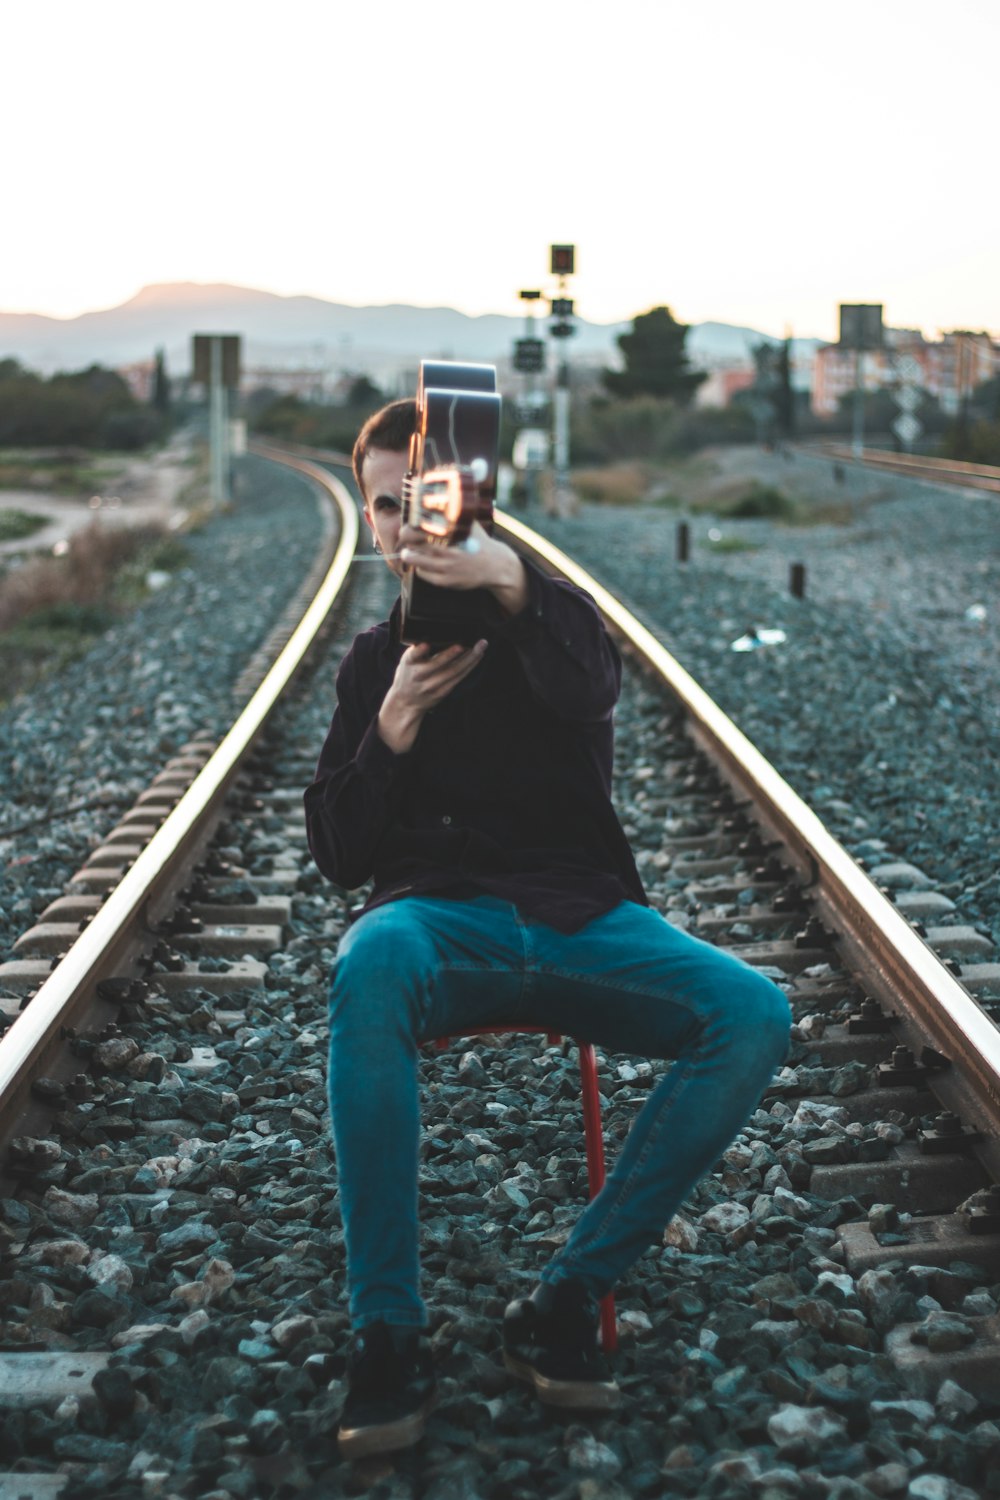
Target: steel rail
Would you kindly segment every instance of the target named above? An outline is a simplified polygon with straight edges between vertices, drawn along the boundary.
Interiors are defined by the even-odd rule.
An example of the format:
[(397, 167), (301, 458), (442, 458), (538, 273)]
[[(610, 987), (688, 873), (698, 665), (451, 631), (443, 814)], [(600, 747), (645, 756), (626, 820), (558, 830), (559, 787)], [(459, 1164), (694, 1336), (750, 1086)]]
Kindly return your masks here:
[(340, 536), (331, 565), (315, 596), (274, 663), (223, 739), (160, 827), (93, 918), (0, 1041), (0, 1133), (4, 1135), (26, 1099), (31, 1083), (59, 1040), (62, 1027), (72, 1024), (100, 981), (137, 952), (136, 929), (195, 857), (242, 761), (299, 668), (346, 580), (358, 541), (359, 519), (356, 503), (343, 483), (315, 464), (254, 443), (253, 453), (291, 466), (322, 487), (334, 500), (340, 515)]
[(841, 461), (850, 460), (932, 483), (944, 483), (1000, 493), (1000, 467), (959, 461), (866, 448), (857, 459), (847, 446), (828, 444), (822, 449), (825, 456)]
[(959, 1064), (975, 1105), (975, 1125), (995, 1135), (1000, 1114), (1000, 1032), (931, 949), (792, 788), (656, 638), (621, 602), (558, 548), (510, 515), (497, 513), (499, 527), (543, 564), (589, 592), (610, 624), (668, 686), (687, 711), (690, 736), (750, 800), (764, 827), (783, 844), (796, 868), (810, 886), (820, 919), (840, 940), (846, 958), (881, 1000), (904, 1004), (935, 1050)]

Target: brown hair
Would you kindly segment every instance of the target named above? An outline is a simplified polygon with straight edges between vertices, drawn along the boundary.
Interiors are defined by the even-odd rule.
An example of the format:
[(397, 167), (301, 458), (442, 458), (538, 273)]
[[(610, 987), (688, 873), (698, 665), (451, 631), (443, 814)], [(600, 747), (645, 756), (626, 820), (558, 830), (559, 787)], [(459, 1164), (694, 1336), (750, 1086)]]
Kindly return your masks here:
[(352, 458), (353, 472), (363, 499), (367, 505), (362, 475), (365, 460), (372, 448), (395, 453), (406, 451), (416, 423), (417, 404), (414, 398), (404, 398), (390, 403), (369, 417), (362, 426), (354, 445)]

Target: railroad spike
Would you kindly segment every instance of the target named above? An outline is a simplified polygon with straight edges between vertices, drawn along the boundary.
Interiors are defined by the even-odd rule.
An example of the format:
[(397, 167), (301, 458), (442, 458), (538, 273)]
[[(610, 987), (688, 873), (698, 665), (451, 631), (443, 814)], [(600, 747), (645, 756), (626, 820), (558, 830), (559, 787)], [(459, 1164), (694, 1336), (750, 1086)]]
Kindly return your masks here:
[(179, 972), (184, 969), (185, 961), (182, 956), (161, 939), (154, 945), (150, 955), (150, 960), (154, 966), (172, 972)]
[(950, 1152), (967, 1153), (975, 1142), (981, 1139), (981, 1132), (971, 1127), (964, 1126), (959, 1118), (949, 1111), (945, 1111), (933, 1118), (930, 1126), (917, 1132), (918, 1149), (925, 1155), (942, 1154)]
[(892, 1029), (893, 1018), (886, 1014), (877, 1000), (870, 996), (864, 996), (859, 1011), (849, 1016), (847, 1023), (848, 1033), (854, 1035), (873, 1035), (886, 1033)]
[(775, 894), (772, 903), (772, 909), (775, 913), (795, 915), (803, 911), (809, 906), (809, 899), (801, 887), (791, 883)]
[(110, 1004), (120, 1006), (130, 1003), (140, 1003), (148, 996), (149, 986), (142, 980), (134, 978), (113, 976), (98, 982), (96, 989), (98, 998)]
[(795, 935), (794, 942), (797, 948), (829, 947), (835, 935), (829, 932), (818, 917), (810, 916), (802, 930)]
[(952, 1064), (950, 1059), (929, 1046), (924, 1046), (921, 1052), (920, 1059), (920, 1064), (929, 1071), (943, 1071), (950, 1068)]
[(904, 1046), (897, 1046), (893, 1051), (888, 1061), (879, 1064), (876, 1069), (876, 1079), (879, 1086), (887, 1087), (908, 1085), (921, 1087), (927, 1084), (927, 1068), (917, 1061), (910, 1049)]
[(985, 1188), (979, 1190), (958, 1207), (957, 1212), (965, 1217), (970, 1234), (1000, 1234), (1000, 1184), (991, 1184)]

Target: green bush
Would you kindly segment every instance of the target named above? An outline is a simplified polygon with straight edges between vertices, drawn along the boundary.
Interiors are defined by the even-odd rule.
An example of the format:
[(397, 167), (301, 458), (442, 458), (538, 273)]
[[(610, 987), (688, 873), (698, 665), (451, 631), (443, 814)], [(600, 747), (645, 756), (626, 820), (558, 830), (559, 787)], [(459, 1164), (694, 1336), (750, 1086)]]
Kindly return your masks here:
[(749, 490), (740, 498), (727, 507), (726, 513), (730, 519), (768, 519), (790, 521), (797, 517), (799, 509), (797, 502), (776, 487), (754, 481)]
[(123, 379), (116, 372), (94, 365), (82, 371), (57, 373), (47, 380), (19, 366), (15, 360), (4, 360), (0, 362), (0, 445), (14, 447), (50, 447), (67, 444), (85, 448), (106, 447), (129, 450), (143, 447), (166, 430), (164, 416), (136, 402)]
[(182, 540), (153, 528), (104, 527), (95, 522), (72, 536), (66, 556), (35, 555), (0, 578), (0, 678), (3, 702), (78, 657), (128, 609), (148, 597), (147, 575), (151, 570), (174, 571), (188, 562), (188, 552)]
[(282, 440), (319, 448), (331, 449), (348, 454), (352, 451), (356, 436), (365, 419), (385, 402), (385, 397), (369, 380), (355, 381), (350, 400), (343, 405), (327, 405), (306, 401), (295, 395), (274, 396), (268, 403), (262, 400), (264, 393), (258, 393), (258, 400), (248, 407), (248, 418), (255, 432)]
[(113, 622), (115, 613), (107, 606), (95, 603), (79, 603), (68, 600), (61, 600), (32, 611), (22, 622), (26, 629), (47, 632), (61, 632), (77, 635), (92, 636), (102, 634)]
[(954, 460), (986, 465), (1000, 466), (1000, 421), (975, 421), (971, 425), (955, 422), (946, 434), (940, 449), (942, 456)]
[(573, 489), (584, 501), (608, 505), (632, 505), (641, 503), (648, 493), (649, 478), (643, 464), (622, 462), (597, 468), (574, 470), (572, 476)]
[(45, 677), (60, 670), (85, 654), (92, 644), (111, 624), (115, 617), (110, 609), (97, 605), (80, 605), (66, 600), (39, 608), (20, 620), (15, 626), (0, 633), (0, 707), (21, 692), (30, 690)]
[(704, 545), (712, 552), (719, 554), (728, 554), (746, 552), (754, 552), (760, 549), (758, 545), (736, 537), (721, 536), (707, 538)]
[(12, 509), (0, 509), (0, 542), (18, 541), (32, 535), (47, 524), (47, 517)]
[(682, 407), (672, 400), (645, 396), (617, 400), (598, 397), (573, 412), (571, 445), (574, 459), (582, 463), (597, 463), (620, 460), (668, 461), (694, 452), (708, 445), (751, 442), (755, 439), (751, 413), (737, 407), (722, 409)]

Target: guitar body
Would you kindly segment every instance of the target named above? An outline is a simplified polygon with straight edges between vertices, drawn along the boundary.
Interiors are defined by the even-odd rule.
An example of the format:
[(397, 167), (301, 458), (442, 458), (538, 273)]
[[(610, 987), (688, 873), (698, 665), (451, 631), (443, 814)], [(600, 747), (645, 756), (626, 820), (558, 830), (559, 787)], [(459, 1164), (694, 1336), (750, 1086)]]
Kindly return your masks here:
[[(418, 386), (416, 427), (411, 441), (408, 472), (404, 481), (403, 502), (405, 523), (420, 529), (436, 545), (462, 545), (476, 520), (491, 531), (498, 456), (501, 402), (494, 367), (435, 361), (422, 361)], [(401, 638), (405, 643), (428, 642), (440, 647), (450, 644), (471, 645), (482, 636), (485, 624), (498, 613), (496, 603), (486, 590), (463, 591), (438, 588), (419, 578), (412, 566), (404, 571), (401, 587)]]

